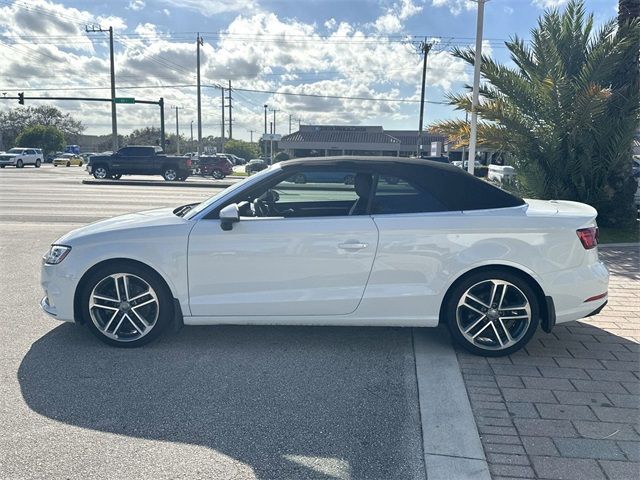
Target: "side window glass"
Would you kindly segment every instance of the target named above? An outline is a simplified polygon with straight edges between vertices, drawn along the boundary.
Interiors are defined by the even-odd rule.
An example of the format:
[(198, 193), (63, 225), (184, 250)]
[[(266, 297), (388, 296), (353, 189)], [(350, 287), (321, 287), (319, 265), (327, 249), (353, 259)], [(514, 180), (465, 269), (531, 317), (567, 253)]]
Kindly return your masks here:
[(439, 200), (423, 188), (417, 186), (402, 178), (393, 176), (381, 175), (379, 178), (376, 191), (376, 196), (373, 205), (373, 213), (384, 214), (417, 213), (446, 211), (447, 209)]
[(293, 173), (255, 198), (248, 198), (244, 201), (241, 216), (270, 217), (284, 217), (289, 218), (361, 215), (366, 214), (368, 199), (368, 194), (371, 190), (372, 180), (372, 174), (346, 171), (316, 170), (304, 170)]

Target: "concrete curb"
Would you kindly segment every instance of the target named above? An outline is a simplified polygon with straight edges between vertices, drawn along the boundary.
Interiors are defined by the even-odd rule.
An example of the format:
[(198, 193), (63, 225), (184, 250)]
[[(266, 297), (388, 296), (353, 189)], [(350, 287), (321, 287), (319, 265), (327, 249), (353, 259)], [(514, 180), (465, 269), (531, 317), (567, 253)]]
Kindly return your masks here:
[(413, 329), (413, 341), (422, 428), (424, 460), (428, 480), (492, 480), (456, 355), (446, 327), (441, 326), (436, 329)]
[(137, 186), (184, 187), (207, 188), (225, 188), (235, 184), (236, 182), (213, 180), (209, 183), (202, 182), (176, 181), (172, 182), (162, 181), (126, 180), (82, 180), (82, 184), (92, 185)]

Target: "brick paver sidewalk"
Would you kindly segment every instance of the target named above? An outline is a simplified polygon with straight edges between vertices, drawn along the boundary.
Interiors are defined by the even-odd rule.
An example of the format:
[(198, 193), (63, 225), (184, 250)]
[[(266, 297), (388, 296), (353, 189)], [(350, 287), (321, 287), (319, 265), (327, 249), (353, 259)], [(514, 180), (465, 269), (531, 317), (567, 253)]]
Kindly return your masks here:
[(609, 267), (611, 275), (609, 303), (600, 315), (579, 321), (556, 326), (551, 334), (538, 333), (525, 350), (508, 357), (486, 359), (458, 351), (459, 360), (482, 441), (494, 480), (510, 478), (533, 478), (575, 480), (621, 479), (629, 480), (640, 479), (640, 249), (629, 247), (601, 248), (600, 255)]

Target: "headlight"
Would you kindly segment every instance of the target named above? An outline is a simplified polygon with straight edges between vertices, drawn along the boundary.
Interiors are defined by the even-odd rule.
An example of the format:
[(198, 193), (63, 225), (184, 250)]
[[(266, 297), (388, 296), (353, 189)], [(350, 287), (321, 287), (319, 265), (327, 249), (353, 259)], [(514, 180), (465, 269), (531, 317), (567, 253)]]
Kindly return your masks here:
[(52, 245), (50, 249), (43, 258), (44, 263), (51, 265), (56, 265), (63, 261), (70, 251), (72, 247), (60, 245)]

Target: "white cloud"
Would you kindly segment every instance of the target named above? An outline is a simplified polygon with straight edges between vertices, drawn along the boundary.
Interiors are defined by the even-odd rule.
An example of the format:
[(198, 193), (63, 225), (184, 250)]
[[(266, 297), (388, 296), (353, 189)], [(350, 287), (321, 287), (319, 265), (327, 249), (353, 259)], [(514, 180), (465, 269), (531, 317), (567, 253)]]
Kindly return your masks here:
[(456, 15), (460, 14), (463, 10), (472, 10), (476, 8), (476, 3), (470, 0), (432, 0), (432, 5), (435, 7), (447, 7), (452, 14)]
[(166, 16), (170, 16), (170, 12), (169, 10), (165, 8), (165, 9), (162, 10), (162, 11)]
[(569, 1), (567, 0), (532, 0), (533, 5), (534, 5), (538, 7), (547, 9), (548, 8), (557, 8), (567, 3)]
[(246, 12), (257, 9), (258, 5), (257, 0), (159, 0), (176, 8), (185, 8), (191, 10), (196, 11), (205, 16), (210, 17), (220, 13), (237, 12)]
[(374, 22), (373, 26), (378, 32), (385, 33), (396, 33), (402, 30), (402, 21), (422, 11), (423, 7), (417, 5), (411, 0), (403, 0), (399, 3), (394, 3), (391, 7), (387, 8), (385, 14), (381, 16)]
[(127, 8), (134, 11), (139, 11), (145, 8), (146, 4), (144, 0), (131, 0), (128, 7)]

